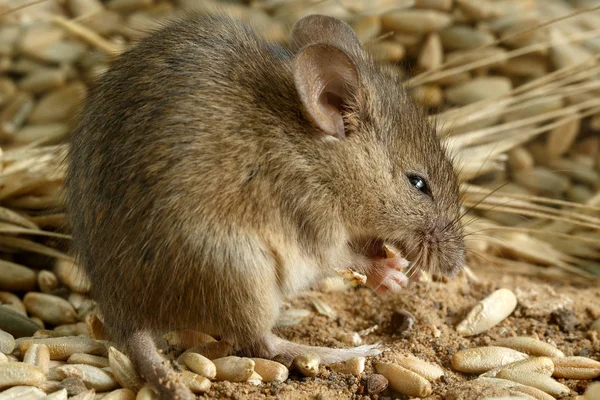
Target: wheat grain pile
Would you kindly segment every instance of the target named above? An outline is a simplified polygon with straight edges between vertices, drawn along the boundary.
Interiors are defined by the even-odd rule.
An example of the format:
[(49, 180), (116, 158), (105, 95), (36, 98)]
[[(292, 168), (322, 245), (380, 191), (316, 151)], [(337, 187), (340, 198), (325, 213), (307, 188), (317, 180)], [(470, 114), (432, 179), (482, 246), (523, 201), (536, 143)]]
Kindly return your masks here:
[[(88, 294), (90, 286), (69, 255), (69, 231), (63, 203), (64, 156), (69, 144), (70, 125), (90, 89), (118, 54), (163, 22), (201, 4), (211, 10), (220, 9), (247, 20), (270, 40), (284, 43), (294, 22), (307, 14), (322, 13), (349, 21), (366, 48), (381, 62), (394, 64), (414, 99), (429, 111), (442, 139), (456, 159), (463, 190), (464, 222), (470, 254), (467, 270), (452, 282), (428, 276), (410, 292), (393, 298), (379, 298), (362, 288), (349, 288), (335, 278), (290, 302), (280, 321), (283, 336), (314, 344), (343, 347), (363, 340), (387, 342), (391, 350), (374, 362), (354, 359), (354, 364), (332, 368), (316, 367), (308, 360), (284, 367), (287, 379), (266, 379), (267, 372), (238, 379), (215, 380), (184, 366), (196, 391), (208, 397), (246, 398), (326, 398), (418, 396), (432, 398), (482, 398), (486, 396), (517, 394), (543, 398), (538, 392), (516, 389), (537, 384), (512, 381), (510, 372), (497, 372), (504, 378), (468, 384), (471, 373), (454, 364), (454, 355), (467, 348), (487, 347), (508, 336), (535, 338), (581, 360), (554, 360), (551, 374), (556, 380), (539, 390), (556, 398), (583, 394), (600, 370), (600, 338), (600, 268), (600, 0), (251, 0), (230, 2), (183, 0), (0, 0), (0, 392), (0, 398), (95, 398), (153, 398), (139, 377), (128, 377), (127, 358), (104, 340), (101, 318)], [(456, 328), (474, 306), (503, 286), (509, 288), (516, 304), (504, 310), (490, 299), (497, 321), (468, 322), (485, 328), (473, 337)], [(409, 393), (396, 380), (412, 379), (398, 358), (409, 351), (443, 371), (415, 378), (415, 393)], [(192, 345), (181, 334), (173, 333), (164, 342), (166, 354), (175, 358)], [(542, 355), (513, 344), (513, 350), (533, 357)], [(565, 375), (556, 368), (583, 370), (583, 375)], [(549, 365), (546, 360), (536, 361), (535, 372)], [(67, 351), (57, 355), (56, 346)]]

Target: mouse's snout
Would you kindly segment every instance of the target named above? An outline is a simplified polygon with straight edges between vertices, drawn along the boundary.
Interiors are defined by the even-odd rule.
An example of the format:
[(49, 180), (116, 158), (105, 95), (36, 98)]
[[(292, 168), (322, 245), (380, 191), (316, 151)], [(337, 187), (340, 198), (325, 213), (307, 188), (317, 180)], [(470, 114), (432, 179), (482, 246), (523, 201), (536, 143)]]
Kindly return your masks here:
[(459, 220), (449, 220), (441, 219), (435, 221), (421, 232), (421, 252), (425, 253), (425, 257), (420, 257), (423, 262), (420, 268), (432, 272), (438, 272), (448, 276), (456, 275), (463, 267), (465, 262), (465, 250), (463, 230)]

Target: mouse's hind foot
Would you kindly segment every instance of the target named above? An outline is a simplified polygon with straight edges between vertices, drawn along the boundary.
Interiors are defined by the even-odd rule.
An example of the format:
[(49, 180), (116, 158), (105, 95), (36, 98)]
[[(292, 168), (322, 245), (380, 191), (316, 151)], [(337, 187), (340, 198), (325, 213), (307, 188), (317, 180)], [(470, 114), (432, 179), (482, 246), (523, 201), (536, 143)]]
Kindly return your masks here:
[(252, 356), (270, 359), (282, 355), (290, 357), (296, 357), (300, 355), (306, 355), (310, 354), (319, 358), (321, 364), (325, 365), (348, 360), (357, 357), (375, 356), (381, 354), (384, 350), (379, 344), (365, 345), (349, 348), (334, 348), (311, 346), (292, 342), (281, 338), (271, 333), (269, 333), (253, 345), (242, 351)]
[(137, 331), (127, 339), (127, 349), (130, 357), (140, 375), (154, 387), (159, 393), (160, 398), (166, 400), (195, 400), (196, 396), (191, 391), (183, 382), (180, 375), (173, 368), (170, 362), (159, 354), (153, 337), (150, 332), (141, 331)]

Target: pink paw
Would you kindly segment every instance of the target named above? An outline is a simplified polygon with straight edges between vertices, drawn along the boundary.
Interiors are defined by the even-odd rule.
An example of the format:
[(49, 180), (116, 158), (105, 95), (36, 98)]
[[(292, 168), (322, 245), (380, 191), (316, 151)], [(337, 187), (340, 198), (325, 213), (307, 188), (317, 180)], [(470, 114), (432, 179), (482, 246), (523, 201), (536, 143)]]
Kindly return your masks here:
[(409, 263), (406, 259), (399, 257), (387, 258), (374, 260), (373, 264), (370, 270), (367, 274), (367, 285), (371, 287), (376, 293), (381, 294), (389, 292), (395, 293), (408, 285), (409, 279), (402, 271), (408, 269)]

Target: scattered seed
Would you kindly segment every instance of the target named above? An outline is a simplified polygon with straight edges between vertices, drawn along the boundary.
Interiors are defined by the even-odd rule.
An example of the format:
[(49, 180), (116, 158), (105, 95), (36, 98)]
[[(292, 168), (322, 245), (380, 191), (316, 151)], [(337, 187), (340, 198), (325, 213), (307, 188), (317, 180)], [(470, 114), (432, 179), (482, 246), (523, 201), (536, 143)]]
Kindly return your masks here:
[(89, 338), (83, 337), (62, 337), (58, 338), (23, 339), (18, 342), (18, 347), (23, 354), (27, 351), (30, 346), (34, 344), (45, 344), (48, 348), (51, 360), (67, 360), (73, 353), (85, 353), (97, 355), (106, 355), (106, 348), (101, 343)]
[(0, 330), (0, 353), (6, 354), (10, 354), (13, 350), (15, 347), (15, 340), (13, 336), (9, 333), (2, 330)]
[(410, 355), (401, 355), (394, 357), (394, 364), (398, 365), (422, 376), (431, 382), (439, 380), (444, 374), (443, 369), (437, 365), (431, 363), (420, 359), (414, 356)]
[(360, 335), (356, 332), (344, 332), (337, 336), (337, 339), (341, 341), (343, 343), (353, 346), (360, 346), (362, 343), (362, 339)]
[(114, 389), (119, 386), (119, 384), (112, 375), (104, 370), (93, 366), (82, 364), (68, 364), (56, 368), (57, 371), (62, 378), (74, 377), (80, 379), (85, 383), (86, 387), (92, 388), (99, 391), (108, 391)]
[(91, 284), (89, 280), (85, 275), (82, 269), (71, 260), (57, 260), (54, 268), (54, 272), (60, 280), (63, 283), (75, 292), (82, 293), (88, 293), (91, 288)]
[(502, 366), (488, 371), (481, 375), (483, 377), (495, 377), (500, 370), (504, 369), (508, 369), (516, 371), (522, 371), (539, 373), (548, 376), (552, 376), (554, 369), (554, 364), (551, 358), (545, 357), (531, 357)]
[(181, 374), (183, 383), (190, 388), (193, 393), (205, 393), (209, 391), (211, 386), (210, 380), (205, 377), (199, 375), (190, 371), (182, 371)]
[(532, 372), (518, 371), (503, 369), (497, 375), (498, 378), (510, 380), (527, 386), (531, 386), (541, 390), (557, 398), (563, 397), (569, 395), (570, 389), (564, 385), (545, 375)]
[(32, 365), (19, 362), (10, 362), (8, 363), (0, 363), (0, 389), (14, 386), (25, 385), (35, 386), (37, 384), (45, 380), (46, 378), (45, 374), (38, 368)]
[(258, 358), (251, 358), (255, 362), (254, 371), (256, 372), (261, 376), (263, 381), (268, 383), (273, 382), (283, 382), (287, 380), (289, 373), (288, 368), (282, 364), (278, 362), (270, 360)]
[(139, 376), (137, 373), (133, 364), (129, 358), (114, 347), (110, 347), (108, 353), (108, 361), (114, 376), (122, 387), (136, 391), (140, 388), (142, 384)]
[[(66, 390), (69, 396), (74, 396), (78, 395), (87, 391), (88, 389), (84, 383), (80, 378), (74, 377), (68, 377), (60, 381), (59, 387)], [(61, 376), (57, 370), (53, 369), (50, 376), (56, 375), (56, 379), (61, 379)]]
[(467, 373), (480, 374), (495, 368), (509, 364), (513, 362), (528, 358), (528, 355), (515, 350), (503, 347), (491, 346), (483, 347), (461, 350), (455, 353), (452, 358), (452, 367), (457, 371)]
[(68, 396), (66, 389), (61, 389), (53, 392), (45, 397), (44, 400), (67, 400)]
[(451, 24), (452, 20), (451, 16), (442, 12), (431, 10), (400, 10), (387, 13), (381, 16), (383, 30), (388, 30), (422, 34), (430, 32), (438, 31)]
[(583, 400), (595, 400), (599, 398), (600, 398), (600, 382), (595, 382), (590, 385), (583, 396)]
[(311, 355), (304, 355), (302, 356), (297, 356), (294, 360), (294, 365), (304, 376), (313, 377), (317, 376), (319, 369), (320, 360), (318, 358)]
[(49, 351), (47, 346), (43, 344), (34, 344), (24, 353), (23, 363), (29, 364), (37, 366), (44, 374), (48, 374), (49, 370), (50, 356)]
[(0, 395), (0, 400), (30, 400), (45, 399), (47, 395), (43, 391), (35, 387), (29, 386), (16, 386), (4, 391)]
[(213, 380), (216, 376), (216, 367), (214, 363), (209, 359), (198, 353), (187, 352), (182, 355), (182, 359), (186, 366), (192, 371), (199, 375)]
[(233, 348), (231, 344), (225, 341), (220, 341), (218, 342), (209, 342), (199, 345), (193, 347), (185, 351), (187, 352), (191, 352), (200, 354), (211, 360), (214, 360), (218, 358), (223, 358), (229, 356), (233, 354)]
[(400, 393), (410, 396), (426, 397), (432, 393), (432, 388), (430, 383), (423, 377), (405, 368), (389, 363), (378, 362), (375, 366), (376, 371), (387, 379), (391, 388)]
[(529, 337), (509, 337), (496, 340), (493, 344), (497, 346), (511, 348), (530, 355), (533, 356), (558, 357), (564, 357), (564, 353), (555, 347), (545, 342)]
[(261, 376), (255, 370), (250, 377), (249, 377), (247, 381), (245, 381), (255, 386), (262, 384), (263, 380)]
[(216, 375), (215, 379), (220, 381), (243, 382), (247, 380), (253, 373), (255, 364), (253, 360), (248, 358), (242, 358), (234, 356), (229, 356), (216, 359), (212, 360), (216, 368)]
[(364, 372), (365, 364), (365, 357), (356, 357), (349, 360), (328, 365), (329, 368), (336, 372), (351, 375), (359, 375)]
[(108, 393), (108, 394), (101, 399), (103, 400), (135, 400), (136, 398), (136, 393), (128, 389), (125, 389), (121, 388), (123, 389), (118, 389)]
[(95, 398), (95, 389), (91, 389), (77, 395), (70, 398), (69, 400), (94, 400)]
[(0, 290), (6, 290), (16, 292), (29, 291), (34, 289), (36, 282), (36, 275), (34, 271), (27, 267), (4, 260), (0, 260)]
[(105, 357), (97, 356), (92, 355), (83, 353), (74, 353), (67, 359), (67, 363), (72, 364), (83, 364), (90, 365), (94, 366), (98, 368), (104, 368), (110, 366), (109, 359)]
[(138, 392), (136, 396), (136, 400), (158, 400), (159, 398), (158, 394), (156, 392), (151, 386), (147, 384)]
[(45, 322), (55, 325), (74, 323), (78, 320), (76, 311), (68, 301), (56, 296), (43, 293), (29, 292), (24, 297), (23, 301), (29, 313), (40, 318)]
[(588, 380), (594, 379), (600, 376), (600, 362), (586, 357), (573, 356), (571, 357), (565, 357), (553, 358), (552, 360), (554, 364), (554, 371), (552, 375), (557, 378)]
[(464, 336), (470, 336), (482, 333), (501, 322), (513, 312), (517, 304), (517, 299), (513, 292), (507, 289), (498, 289), (480, 302), (472, 309), (464, 320), (458, 325), (456, 329), (458, 333)]

